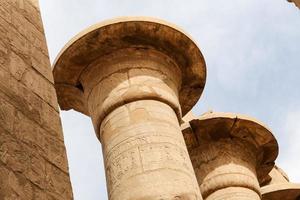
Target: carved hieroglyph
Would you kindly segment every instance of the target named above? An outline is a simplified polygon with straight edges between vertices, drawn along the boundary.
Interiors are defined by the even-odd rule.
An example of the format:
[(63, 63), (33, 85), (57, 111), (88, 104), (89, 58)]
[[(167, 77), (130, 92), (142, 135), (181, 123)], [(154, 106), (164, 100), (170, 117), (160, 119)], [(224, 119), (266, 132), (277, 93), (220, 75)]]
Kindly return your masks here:
[(194, 172), (179, 125), (182, 114), (186, 114), (198, 100), (205, 85), (206, 71), (205, 63), (200, 51), (193, 41), (184, 33), (172, 25), (158, 20), (145, 18), (123, 18), (96, 25), (86, 30), (73, 39), (63, 50), (55, 63), (53, 72), (59, 101), (61, 108), (67, 110), (72, 108), (87, 115), (91, 116), (97, 136), (102, 143), (106, 173), (109, 198), (113, 200), (151, 199), (176, 199), (195, 200), (202, 199)]
[(300, 184), (291, 183), (288, 178), (286, 174), (281, 169), (276, 166), (275, 166), (269, 174), (270, 178), (271, 178), (270, 182), (261, 187), (262, 199), (265, 200), (299, 200), (300, 198)]
[(185, 139), (198, 181), (203, 198), (207, 200), (219, 200), (223, 199), (248, 200), (261, 199), (260, 188), (259, 183), (264, 181), (264, 180), (273, 167), (278, 153), (278, 148), (277, 143), (271, 132), (260, 123), (253, 119), (244, 116), (227, 113), (206, 113), (200, 117), (183, 124), (182, 128)]

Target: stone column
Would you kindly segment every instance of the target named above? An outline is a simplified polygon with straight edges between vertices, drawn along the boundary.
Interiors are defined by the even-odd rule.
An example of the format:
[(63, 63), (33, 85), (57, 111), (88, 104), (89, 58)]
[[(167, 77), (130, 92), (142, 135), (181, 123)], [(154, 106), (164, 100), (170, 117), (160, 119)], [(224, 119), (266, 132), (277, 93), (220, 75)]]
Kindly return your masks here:
[(157, 20), (141, 18), (126, 18), (94, 26), (78, 36), (63, 50), (55, 65), (54, 72), (55, 82), (61, 109), (74, 109), (91, 116), (97, 136), (102, 143), (105, 165), (109, 198), (113, 200), (151, 199), (178, 199), (195, 200), (202, 199), (193, 169), (179, 125), (182, 113), (187, 113), (198, 100), (204, 87), (206, 74), (204, 60), (199, 50), (193, 41), (173, 26)]
[(299, 200), (300, 198), (300, 184), (292, 183), (290, 182), (288, 176), (283, 172), (284, 171), (276, 166), (275, 166), (269, 174), (270, 180), (267, 184), (265, 184), (261, 187), (262, 199), (265, 200), (283, 200), (281, 199), (288, 200)]
[(263, 181), (274, 165), (274, 161), (278, 153), (277, 143), (270, 131), (258, 122), (253, 119), (247, 117), (223, 113), (206, 113), (198, 119), (194, 119), (182, 126), (184, 135), (203, 198), (207, 200), (257, 200), (261, 199), (259, 182)]

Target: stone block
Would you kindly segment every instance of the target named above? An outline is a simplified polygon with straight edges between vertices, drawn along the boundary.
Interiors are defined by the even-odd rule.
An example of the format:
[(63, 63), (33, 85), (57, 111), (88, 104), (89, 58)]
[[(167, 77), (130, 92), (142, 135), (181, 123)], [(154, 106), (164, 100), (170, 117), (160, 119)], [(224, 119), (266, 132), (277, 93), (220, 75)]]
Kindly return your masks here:
[(28, 88), (21, 84), (15, 79), (6, 71), (0, 69), (0, 90), (6, 97), (9, 102), (13, 105), (19, 109), (29, 118), (33, 120), (39, 124), (50, 133), (62, 139), (61, 129), (61, 124), (58, 112), (58, 107), (55, 109), (48, 104), (48, 103), (43, 101)]
[(30, 44), (28, 40), (20, 33), (14, 28), (10, 26), (9, 28), (8, 35), (9, 42), (12, 50), (14, 50), (18, 55), (22, 55), (24, 57), (29, 58), (30, 52)]
[(38, 2), (38, 0), (25, 0), (23, 5), (23, 9), (21, 11), (26, 19), (32, 23), (41, 33), (44, 33), (44, 30), (41, 17), (40, 14), (40, 12), (37, 6)]
[(71, 192), (68, 184), (69, 180), (68, 174), (67, 174), (63, 172), (55, 166), (49, 163), (46, 163), (46, 190), (50, 192), (56, 199), (72, 199), (72, 194)]
[(25, 70), (24, 71), (21, 77), (21, 81), (24, 85), (38, 96), (44, 101), (50, 105), (54, 109), (58, 111), (57, 99), (56, 97), (55, 90), (53, 84), (46, 79), (39, 73), (35, 70), (30, 67)]
[(49, 162), (56, 166), (66, 173), (68, 173), (68, 167), (65, 161), (67, 159), (63, 141), (59, 138), (54, 135), (49, 134), (48, 132), (33, 121), (29, 119), (24, 115), (20, 112), (18, 110), (15, 115), (14, 122), (14, 128), (12, 132), (18, 140), (22, 142), (31, 148), (31, 150), (38, 154), (44, 158)]
[(32, 67), (42, 74), (42, 75), (52, 83), (54, 83), (53, 76), (50, 68), (50, 64), (49, 57), (43, 53), (37, 48), (35, 46), (31, 46), (30, 51), (31, 58), (30, 56), (30, 58)]
[(11, 22), (11, 6), (9, 2), (10, 1), (4, 0), (2, 0), (0, 3), (0, 18), (4, 19), (5, 20), (9, 23)]
[(15, 112), (15, 108), (9, 103), (0, 96), (0, 126), (4, 129), (11, 132), (13, 129), (13, 120)]
[(68, 173), (68, 166), (66, 162), (67, 158), (63, 141), (59, 140), (58, 138), (48, 134), (49, 135), (44, 135), (45, 141), (45, 145), (43, 149), (45, 150), (45, 156), (49, 162), (50, 162), (54, 165), (61, 170), (66, 173)]
[(0, 146), (0, 160), (4, 165), (9, 166), (9, 167), (12, 171), (20, 173), (24, 173), (29, 166), (29, 156), (27, 152), (23, 150), (23, 146), (6, 131), (0, 127), (0, 139), (1, 137)]
[(31, 45), (37, 47), (35, 48), (39, 48), (40, 51), (46, 55), (48, 54), (45, 37), (44, 38), (44, 33), (39, 30), (38, 29), (35, 25), (26, 18), (24, 16), (22, 13), (15, 9), (12, 9), (11, 19), (12, 23), (12, 24), (20, 34), (22, 34), (29, 42), (30, 40)]
[(10, 55), (9, 56), (9, 62), (8, 69), (11, 75), (17, 80), (21, 80), (25, 72), (26, 71), (27, 71), (30, 66), (26, 63), (25, 62), (22, 58), (15, 53), (16, 52), (11, 51)]

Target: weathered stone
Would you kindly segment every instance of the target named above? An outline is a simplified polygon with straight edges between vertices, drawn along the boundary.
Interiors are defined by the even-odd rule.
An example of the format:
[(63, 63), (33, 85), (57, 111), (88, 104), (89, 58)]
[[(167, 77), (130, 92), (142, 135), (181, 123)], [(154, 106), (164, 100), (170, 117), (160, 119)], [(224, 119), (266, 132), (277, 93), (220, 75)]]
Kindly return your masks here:
[(194, 176), (194, 172), (192, 166), (189, 161), (189, 157), (180, 133), (179, 127), (175, 113), (168, 105), (160, 102), (149, 100), (142, 100), (127, 104), (126, 107), (121, 107), (116, 109), (104, 119), (101, 129), (101, 136), (105, 159), (108, 184), (110, 188), (109, 195), (110, 199), (134, 199), (140, 196), (142, 191), (144, 198), (157, 199), (155, 198), (173, 199), (175, 194), (182, 198), (191, 199), (198, 199), (194, 192), (197, 188), (196, 180), (190, 181)]
[(51, 163), (61, 170), (66, 173), (68, 173), (68, 166), (65, 160), (67, 160), (65, 149), (65, 147), (63, 141), (58, 139), (58, 138), (48, 134), (49, 135), (44, 135), (45, 141), (45, 145), (43, 148), (45, 152), (45, 158)]
[(52, 83), (54, 82), (52, 72), (51, 74), (51, 70), (50, 73), (48, 67), (50, 64), (49, 57), (43, 53), (37, 48), (33, 46), (30, 48), (30, 52), (31, 58), (30, 56), (31, 62), (31, 64), (34, 69), (35, 69), (42, 75)]
[[(43, 33), (41, 20), (36, 2), (31, 0), (0, 0), (0, 35), (1, 39), (0, 44), (0, 199), (7, 200), (47, 200), (65, 200), (72, 199), (71, 185), (70, 183), (65, 149), (63, 141), (62, 129), (58, 111), (58, 107), (53, 82), (53, 77), (51, 71), (46, 44), (45, 37)], [(51, 185), (52, 181), (56, 184)]]
[(260, 123), (253, 119), (248, 117), (227, 113), (217, 113), (209, 112), (198, 118), (191, 120), (182, 126), (183, 134), (188, 134), (186, 142), (192, 162), (198, 181), (203, 198), (207, 200), (228, 199), (261, 199), (259, 183), (265, 180), (265, 178), (271, 170), (278, 153), (278, 145), (272, 133)]
[(10, 72), (10, 73), (16, 80), (20, 81), (23, 77), (24, 73), (28, 70), (30, 66), (20, 57), (15, 53), (12, 50), (9, 56), (9, 63), (8, 68)]
[(293, 2), (300, 10), (300, 0), (288, 0), (288, 2)]
[(14, 124), (14, 128), (13, 133), (17, 139), (23, 142), (29, 146), (37, 153), (45, 158), (49, 162), (55, 165), (62, 170), (67, 173), (69, 168), (65, 162), (66, 158), (66, 154), (64, 148), (64, 143), (60, 139), (55, 136), (50, 134), (44, 129), (39, 126), (25, 116), (21, 112), (17, 112), (15, 115)]
[(55, 199), (71, 199), (72, 197), (72, 192), (69, 187), (69, 179), (68, 174), (65, 173), (55, 166), (49, 163), (46, 163), (46, 190), (50, 192), (53, 197), (54, 195)]
[(265, 200), (283, 200), (281, 199), (288, 200), (298, 200), (300, 197), (300, 184), (297, 184), (289, 182), (288, 176), (283, 172), (284, 171), (276, 166), (275, 166), (269, 174), (271, 180), (266, 184), (261, 187), (262, 199)]
[[(35, 200), (33, 191), (34, 185), (23, 176), (19, 173), (12, 172), (12, 171), (7, 168), (0, 166), (0, 174), (1, 178), (0, 183), (0, 193), (2, 194), (6, 194), (4, 199), (12, 199), (10, 200), (17, 199), (24, 200), (29, 199), (33, 199)], [(3, 196), (0, 197), (1, 199)]]
[(9, 60), (8, 57), (8, 50), (9, 52), (7, 45), (2, 41), (0, 41), (0, 64), (2, 68), (7, 68), (7, 61)]
[(23, 57), (28, 58), (30, 55), (30, 49), (31, 49), (29, 41), (20, 33), (13, 27), (10, 26), (6, 28), (10, 29), (9, 30), (8, 34), (8, 38), (10, 42), (11, 49), (19, 55)]
[[(17, 9), (7, 2), (6, 4), (10, 5), (11, 12), (7, 14), (11, 17), (12, 24), (10, 27), (9, 23), (0, 17), (0, 36), (2, 36), (1, 41), (8, 39), (7, 43), (15, 52), (27, 62), (36, 70), (44, 77), (53, 83), (53, 77), (51, 71), (49, 71), (50, 62), (48, 56), (48, 52), (45, 39), (43, 30), (40, 30), (24, 17), (24, 15), (20, 12), (24, 10)], [(24, 1), (27, 2), (28, 0)], [(24, 4), (27, 5), (27, 3)]]
[[(61, 134), (61, 124), (57, 108), (58, 107), (54, 108), (44, 101), (38, 96), (29, 89), (12, 77), (9, 72), (4, 70), (0, 70), (0, 91), (3, 91), (0, 95), (21, 111), (29, 118), (39, 124), (50, 133), (57, 136), (61, 139), (63, 138)], [(55, 97), (55, 93), (52, 95)]]
[[(32, 153), (29, 158), (29, 166), (25, 173), (24, 173), (26, 178), (39, 187), (43, 189), (46, 189), (46, 162), (47, 164), (46, 160), (39, 155), (37, 154), (35, 155)], [(32, 151), (32, 149), (26, 148), (23, 149), (27, 151)]]
[[(198, 119), (191, 115), (182, 118), (199, 99), (205, 85), (206, 69), (203, 57), (195, 43), (184, 33), (172, 25), (158, 20), (143, 18), (125, 18), (96, 25), (77, 36), (63, 49), (54, 66), (55, 85), (61, 109), (74, 109), (91, 117), (97, 136), (102, 143), (104, 156), (109, 198), (113, 200), (154, 199), (176, 199), (193, 200), (202, 199), (199, 188), (205, 200), (229, 199), (234, 200), (258, 199), (271, 200), (283, 199), (292, 200), (299, 198), (300, 188), (298, 184), (289, 183), (287, 176), (276, 167), (270, 172), (278, 152), (278, 147), (275, 139), (269, 130), (255, 120), (244, 116), (220, 113), (207, 113)], [(7, 200), (45, 200), (67, 200), (73, 198), (71, 190), (60, 118), (43, 28), (37, 0), (0, 0), (0, 191), (0, 199)], [(299, 7), (299, 0), (288, 0), (295, 3)], [(182, 120), (186, 122), (181, 125), (181, 131), (179, 124)]]
[(91, 116), (96, 133), (103, 146), (109, 199), (114, 200), (151, 199), (176, 199), (195, 200), (202, 199), (190, 159), (181, 133), (179, 124), (182, 114), (188, 112), (200, 97), (205, 83), (206, 73), (205, 62), (198, 48), (192, 40), (173, 26), (157, 20), (141, 18), (126, 18), (94, 26), (75, 38), (65, 48), (57, 59), (53, 72), (60, 105), (62, 109), (74, 109)]
[(2, 0), (0, 3), (0, 18), (4, 19), (5, 20), (9, 23), (11, 23), (11, 17), (12, 19), (11, 12), (11, 6), (13, 6), (9, 3), (10, 2), (6, 0)]
[(14, 131), (13, 130), (13, 126), (14, 118), (13, 120), (15, 113), (15, 108), (0, 96), (0, 126), (6, 130), (10, 132)]
[[(155, 50), (162, 51), (160, 55), (164, 55), (169, 58), (165, 61), (178, 65), (183, 75), (179, 98), (185, 115), (197, 101), (202, 93), (205, 84), (206, 76), (206, 71), (205, 62), (201, 53), (193, 41), (185, 34), (180, 31), (176, 30), (175, 26), (158, 20), (143, 18), (125, 18), (113, 20), (95, 25), (74, 38), (71, 43), (67, 44), (56, 61), (55, 66), (62, 66), (53, 70), (57, 89), (60, 84), (68, 84), (74, 87), (80, 85), (80, 81), (79, 76), (86, 66), (104, 56), (111, 53), (121, 49), (141, 50), (141, 52), (147, 52), (147, 50)], [(64, 99), (64, 95), (57, 97), (60, 99)], [(74, 106), (75, 111), (78, 108)]]
[(37, 29), (28, 19), (24, 17), (24, 14), (17, 10), (13, 9), (12, 10), (12, 16), (11, 20), (13, 25), (19, 33), (23, 35), (31, 44), (33, 46), (37, 48), (43, 53), (47, 56), (48, 52), (44, 35), (44, 33)]
[(57, 105), (57, 100), (54, 87), (53, 84), (43, 77), (36, 71), (32, 68), (30, 67), (22, 74), (21, 81), (27, 88), (31, 88), (31, 90), (46, 102), (52, 107), (56, 110), (58, 110)]
[(38, 5), (38, 0), (29, 0), (27, 1), (23, 1), (23, 9), (21, 9), (21, 11), (27, 20), (31, 22), (41, 33), (44, 33), (44, 30), (41, 17), (40, 12)]

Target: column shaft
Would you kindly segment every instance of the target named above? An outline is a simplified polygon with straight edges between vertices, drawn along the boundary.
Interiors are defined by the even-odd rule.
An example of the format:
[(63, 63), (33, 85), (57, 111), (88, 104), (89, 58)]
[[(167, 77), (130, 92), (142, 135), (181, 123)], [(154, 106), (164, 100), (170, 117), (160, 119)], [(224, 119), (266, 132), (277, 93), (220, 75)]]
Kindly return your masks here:
[(111, 200), (136, 199), (181, 199), (192, 200), (201, 199), (195, 176), (177, 119), (175, 112), (169, 105), (158, 101), (150, 100), (141, 100), (126, 104), (116, 109), (105, 118), (100, 129), (101, 138), (105, 160), (105, 165), (107, 176), (107, 182), (109, 190), (109, 196)]
[(181, 116), (181, 110), (177, 94), (181, 84), (181, 71), (175, 63), (167, 56), (155, 50), (130, 48), (120, 50), (96, 60), (81, 76), (84, 91), (97, 135), (103, 145), (103, 149), (109, 194), (110, 200), (144, 200), (175, 199), (196, 200), (201, 199), (199, 188), (180, 128), (179, 123)]

